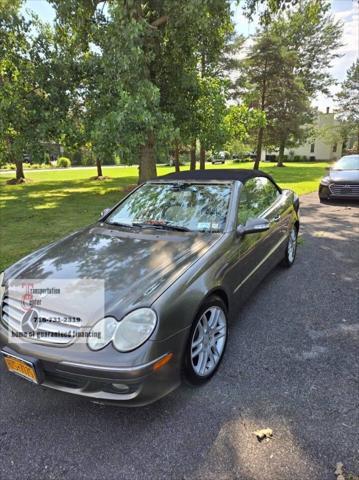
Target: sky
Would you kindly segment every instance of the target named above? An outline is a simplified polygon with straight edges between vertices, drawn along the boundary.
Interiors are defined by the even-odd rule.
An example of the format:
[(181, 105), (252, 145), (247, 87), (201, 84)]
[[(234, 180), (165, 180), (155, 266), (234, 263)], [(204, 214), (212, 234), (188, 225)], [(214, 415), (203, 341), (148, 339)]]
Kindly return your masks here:
[[(359, 0), (331, 0), (331, 7), (334, 18), (343, 22), (343, 46), (339, 50), (341, 57), (334, 60), (331, 73), (338, 83), (343, 81), (346, 75), (346, 71), (354, 62), (359, 55)], [(242, 34), (247, 37), (255, 33), (258, 21), (256, 18), (251, 22), (244, 16), (240, 6), (233, 6), (233, 17), (237, 32)], [(54, 19), (54, 11), (50, 4), (45, 0), (26, 0), (23, 10), (29, 9), (33, 11), (43, 20), (51, 23)], [(314, 103), (321, 111), (325, 111), (327, 107), (333, 108), (334, 104), (334, 99), (320, 94), (314, 102)], [(333, 85), (330, 92), (334, 94), (339, 91), (340, 85)]]

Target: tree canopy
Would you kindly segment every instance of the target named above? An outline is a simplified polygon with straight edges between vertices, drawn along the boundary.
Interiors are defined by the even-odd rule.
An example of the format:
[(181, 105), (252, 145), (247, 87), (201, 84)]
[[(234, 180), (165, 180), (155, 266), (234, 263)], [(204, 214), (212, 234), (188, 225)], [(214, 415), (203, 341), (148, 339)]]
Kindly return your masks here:
[(346, 78), (342, 84), (341, 89), (337, 95), (338, 107), (338, 116), (341, 121), (341, 130), (345, 131), (344, 139), (352, 135), (356, 137), (357, 150), (359, 151), (359, 59), (357, 59), (348, 70), (347, 73)]
[[(175, 167), (179, 170), (179, 151), (191, 150), (191, 168), (195, 168), (197, 145), (200, 153), (200, 168), (205, 168), (206, 150), (220, 150), (231, 141), (252, 142), (257, 130), (257, 168), (263, 146), (279, 149), (282, 158), (285, 147), (302, 141), (306, 134), (305, 124), (310, 121), (312, 113), (310, 103), (318, 92), (326, 92), (333, 81), (328, 70), (340, 44), (341, 26), (330, 17), (328, 0), (245, 0), (241, 3), (248, 18), (260, 11), (261, 24), (247, 56), (243, 59), (244, 38), (235, 32), (231, 9), (233, 5), (230, 0), (146, 0), (49, 0), (56, 12), (54, 25), (46, 25), (34, 16), (24, 16), (21, 12), (22, 1), (3, 0), (0, 7), (0, 155), (17, 164), (17, 180), (24, 178), (22, 163), (24, 155), (32, 153), (41, 156), (46, 143), (55, 142), (70, 152), (88, 151), (97, 163), (98, 177), (102, 177), (102, 164), (120, 156), (122, 160), (135, 161), (139, 164), (139, 182), (156, 176), (156, 161), (162, 156), (175, 152)], [(340, 97), (342, 114), (349, 111), (351, 82), (350, 78)], [(238, 82), (234, 80), (236, 71), (241, 71)]]
[(272, 20), (270, 24), (266, 23), (257, 34), (247, 56), (242, 65), (242, 74), (237, 82), (239, 95), (250, 105), (260, 109), (267, 117), (266, 127), (260, 127), (258, 132), (255, 167), (258, 168), (263, 146), (279, 149), (279, 167), (283, 164), (284, 147), (302, 142), (306, 135), (305, 125), (311, 121), (312, 113), (311, 102), (319, 92), (328, 93), (328, 86), (334, 82), (329, 70), (332, 60), (338, 55), (337, 50), (340, 45), (341, 24), (334, 21), (329, 12), (329, 3), (324, 0), (311, 1), (305, 0), (298, 3), (298, 8), (280, 10)]

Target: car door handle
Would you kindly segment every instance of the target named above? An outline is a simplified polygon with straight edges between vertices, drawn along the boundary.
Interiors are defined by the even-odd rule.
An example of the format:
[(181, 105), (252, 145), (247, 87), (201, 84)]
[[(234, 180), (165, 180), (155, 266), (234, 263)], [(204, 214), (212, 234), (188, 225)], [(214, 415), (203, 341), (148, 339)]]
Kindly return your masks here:
[(273, 222), (277, 223), (278, 222), (280, 221), (281, 217), (282, 216), (278, 215), (277, 216), (273, 218)]

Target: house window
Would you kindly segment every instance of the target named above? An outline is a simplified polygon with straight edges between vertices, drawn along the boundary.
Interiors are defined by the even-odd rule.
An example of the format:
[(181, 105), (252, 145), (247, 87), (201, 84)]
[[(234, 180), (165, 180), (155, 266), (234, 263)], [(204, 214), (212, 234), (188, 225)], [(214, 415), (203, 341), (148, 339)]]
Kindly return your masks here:
[(315, 143), (312, 143), (310, 147), (310, 153), (314, 153), (315, 147)]
[(337, 144), (334, 144), (333, 147), (333, 151), (332, 149), (333, 153), (337, 152)]

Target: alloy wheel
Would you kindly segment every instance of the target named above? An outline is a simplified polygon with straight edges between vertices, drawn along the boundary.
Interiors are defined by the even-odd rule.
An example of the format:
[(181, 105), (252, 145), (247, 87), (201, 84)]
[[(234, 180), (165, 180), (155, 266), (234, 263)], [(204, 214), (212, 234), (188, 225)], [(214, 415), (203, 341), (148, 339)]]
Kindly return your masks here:
[(287, 252), (288, 259), (289, 263), (293, 263), (295, 258), (297, 245), (297, 231), (296, 227), (293, 227), (290, 234), (288, 243)]
[(205, 311), (201, 316), (194, 331), (191, 344), (191, 360), (193, 369), (198, 376), (202, 377), (206, 377), (212, 373), (219, 363), (223, 353), (226, 342), (227, 332), (227, 323), (225, 313), (219, 306), (212, 306)]

